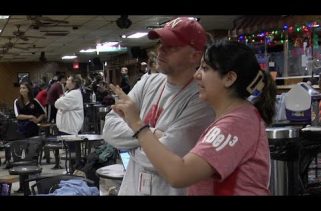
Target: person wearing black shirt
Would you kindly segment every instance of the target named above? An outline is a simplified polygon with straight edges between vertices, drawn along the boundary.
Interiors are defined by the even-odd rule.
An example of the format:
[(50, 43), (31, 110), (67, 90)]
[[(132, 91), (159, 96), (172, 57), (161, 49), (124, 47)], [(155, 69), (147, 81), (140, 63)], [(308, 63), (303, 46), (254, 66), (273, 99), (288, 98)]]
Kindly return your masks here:
[(96, 97), (98, 102), (100, 102), (102, 105), (107, 106), (113, 105), (115, 102), (114, 97), (113, 99), (112, 93), (109, 87), (108, 87), (106, 82), (102, 81), (101, 81), (97, 87)]
[(129, 83), (128, 68), (126, 67), (122, 67), (121, 70), (122, 79), (121, 80), (120, 86), (122, 89), (126, 94), (129, 93), (129, 92), (131, 88)]
[(38, 100), (33, 97), (33, 94), (31, 85), (27, 82), (22, 82), (20, 85), (20, 95), (14, 102), (14, 109), (15, 115), (18, 121), (18, 132), (26, 138), (38, 135), (39, 131), (37, 124), (42, 121), (45, 116), (45, 110), (41, 105)]

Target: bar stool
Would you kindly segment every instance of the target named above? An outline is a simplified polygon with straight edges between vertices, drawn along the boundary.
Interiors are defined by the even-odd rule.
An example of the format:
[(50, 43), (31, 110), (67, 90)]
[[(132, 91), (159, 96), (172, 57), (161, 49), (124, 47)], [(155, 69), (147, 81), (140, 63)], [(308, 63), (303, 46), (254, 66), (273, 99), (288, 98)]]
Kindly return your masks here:
[(63, 144), (61, 143), (47, 143), (44, 145), (44, 149), (45, 151), (48, 150), (54, 150), (55, 164), (55, 166), (50, 169), (63, 169), (63, 168), (60, 164), (60, 162), (59, 149), (63, 149)]
[(9, 174), (12, 175), (19, 175), (20, 190), (18, 192), (22, 191), (24, 194), (24, 196), (26, 196), (30, 195), (29, 182), (27, 182), (25, 181), (29, 178), (29, 174), (30, 175), (38, 174), (42, 172), (42, 168), (38, 166), (17, 166), (10, 169), (9, 170)]
[[(39, 135), (42, 136), (48, 137), (50, 136), (54, 136), (58, 133), (58, 129), (56, 128), (56, 124), (52, 123), (38, 123), (39, 131)], [(44, 156), (46, 160), (46, 163), (50, 164), (50, 149), (52, 149), (48, 147), (44, 147)], [(53, 150), (55, 150), (55, 159), (56, 157), (56, 153), (57, 153), (55, 149), (57, 148), (53, 147)], [(59, 155), (59, 150), (58, 153)], [(57, 164), (57, 159), (56, 162)]]
[[(0, 150), (1, 150), (5, 149), (4, 144), (0, 143)], [(0, 167), (1, 165), (2, 164), (1, 157), (0, 158)]]
[(24, 192), (25, 195), (28, 195), (30, 192), (29, 187), (29, 183), (24, 182), (27, 180), (30, 175), (41, 173), (42, 168), (38, 166), (40, 162), (42, 152), (43, 142), (44, 141), (42, 137), (37, 137), (32, 137), (28, 139), (22, 140), (18, 140), (10, 143), (10, 153), (14, 161), (9, 164), (14, 167), (9, 169), (9, 175), (19, 175), (20, 185), (19, 190)]

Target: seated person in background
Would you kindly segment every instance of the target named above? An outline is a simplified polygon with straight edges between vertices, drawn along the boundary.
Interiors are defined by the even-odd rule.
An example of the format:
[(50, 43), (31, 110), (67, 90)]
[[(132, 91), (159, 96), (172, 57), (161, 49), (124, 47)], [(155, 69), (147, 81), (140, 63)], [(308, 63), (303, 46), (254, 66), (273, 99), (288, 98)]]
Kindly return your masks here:
[(105, 106), (111, 106), (111, 105), (115, 104), (115, 100), (111, 92), (108, 93), (110, 94), (105, 95), (101, 103)]
[(158, 68), (157, 63), (157, 57), (155, 52), (152, 51), (148, 53), (149, 57), (147, 63), (145, 62), (141, 62), (139, 72), (136, 77), (136, 79), (134, 83), (133, 82), (133, 86), (144, 77), (153, 73), (158, 73), (157, 68)]
[(151, 51), (150, 53), (149, 51), (147, 64), (148, 66), (147, 65), (148, 72), (147, 70), (148, 74), (157, 73), (158, 73), (157, 67), (158, 69), (157, 60), (157, 56), (155, 52)]
[(96, 101), (98, 102), (102, 102), (103, 99), (106, 94), (107, 96), (108, 92), (106, 87), (107, 85), (107, 83), (103, 81), (100, 81), (97, 85), (95, 95), (96, 93)]
[(148, 67), (146, 62), (141, 62), (140, 65), (139, 71), (136, 77), (135, 83), (133, 84), (136, 84), (141, 78), (144, 74), (148, 72)]
[(104, 105), (105, 106), (109, 106), (114, 104), (115, 102), (110, 89), (107, 85), (107, 83), (103, 81), (102, 81), (98, 84), (97, 88), (96, 97), (97, 101)]
[(129, 93), (130, 89), (131, 89), (129, 81), (128, 70), (128, 68), (126, 67), (122, 67), (121, 70), (121, 79), (120, 86), (122, 89), (126, 94)]
[(27, 138), (30, 137), (39, 135), (39, 129), (37, 125), (40, 122), (45, 118), (45, 110), (39, 102), (38, 100), (33, 97), (32, 86), (27, 82), (22, 82), (20, 85), (20, 95), (14, 102), (14, 109), (15, 115), (18, 121), (18, 132)]

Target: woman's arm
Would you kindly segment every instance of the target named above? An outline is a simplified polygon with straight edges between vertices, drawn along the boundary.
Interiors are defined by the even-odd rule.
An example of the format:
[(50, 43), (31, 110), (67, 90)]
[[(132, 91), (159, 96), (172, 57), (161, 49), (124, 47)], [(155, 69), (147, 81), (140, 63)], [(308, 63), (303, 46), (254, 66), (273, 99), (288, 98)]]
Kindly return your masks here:
[[(160, 175), (168, 181), (172, 186), (177, 188), (186, 187), (196, 183), (202, 180), (207, 179), (213, 176), (215, 172), (213, 168), (205, 160), (198, 156), (192, 153), (189, 153), (182, 158), (172, 152), (166, 148), (150, 130), (144, 128), (138, 135), (138, 139), (141, 146), (149, 159)], [(133, 125), (133, 130), (136, 131), (141, 127), (138, 127), (144, 124), (138, 123)]]
[(20, 114), (15, 117), (19, 120), (30, 120), (34, 118), (37, 118), (33, 115), (28, 115)]
[(33, 115), (20, 114), (20, 110), (18, 104), (18, 100), (17, 98), (14, 102), (14, 112), (17, 119), (18, 120), (31, 120), (31, 119), (36, 117)]
[(41, 114), (38, 118), (34, 116), (35, 117), (29, 120), (33, 122), (36, 124), (42, 121), (45, 116), (45, 114)]

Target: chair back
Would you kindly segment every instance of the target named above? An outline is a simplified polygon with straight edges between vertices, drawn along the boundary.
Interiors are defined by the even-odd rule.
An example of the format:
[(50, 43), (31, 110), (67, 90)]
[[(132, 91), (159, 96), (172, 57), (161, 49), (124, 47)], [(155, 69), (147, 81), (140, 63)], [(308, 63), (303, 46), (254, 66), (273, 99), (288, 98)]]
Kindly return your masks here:
[(42, 153), (42, 149), (44, 142), (43, 138), (36, 136), (38, 137), (33, 137), (28, 139), (18, 140), (14, 141), (10, 143), (10, 151), (13, 161), (13, 166), (15, 162), (28, 161), (37, 165), (40, 163)]
[(6, 142), (17, 140), (19, 139), (19, 140), (24, 138), (24, 136), (18, 132), (18, 124), (16, 119), (14, 119), (7, 117), (1, 117), (1, 126), (0, 128), (1, 138)]
[(1, 112), (0, 115), (0, 139), (4, 139), (7, 129), (8, 124), (8, 120)]

